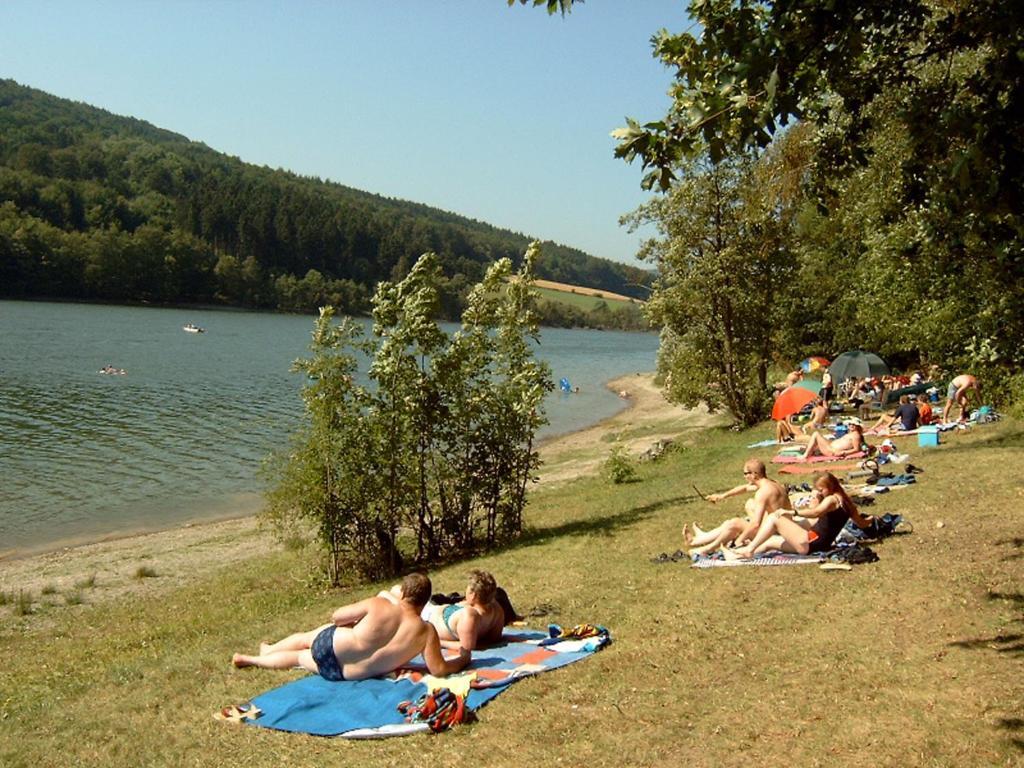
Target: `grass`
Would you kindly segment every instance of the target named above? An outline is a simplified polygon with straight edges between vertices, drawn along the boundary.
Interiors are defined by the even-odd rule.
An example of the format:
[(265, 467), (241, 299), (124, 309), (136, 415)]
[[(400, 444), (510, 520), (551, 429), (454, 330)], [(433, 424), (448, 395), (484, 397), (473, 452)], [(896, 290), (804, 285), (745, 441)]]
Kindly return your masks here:
[(14, 616), (28, 616), (34, 613), (34, 606), (31, 592), (24, 590), (19, 590), (14, 596), (12, 601), (13, 609)]
[(138, 566), (134, 573), (134, 578), (137, 579), (154, 578), (158, 575), (154, 568), (147, 566)]
[(58, 591), (56, 584), (52, 583), (48, 583), (40, 589), (42, 595), (52, 595), (57, 593)]
[(1024, 485), (1013, 470), (1024, 455), (1024, 426), (1012, 420), (953, 437), (931, 452), (910, 448), (914, 463), (926, 469), (917, 486), (882, 496), (870, 512), (901, 512), (915, 523), (915, 532), (877, 544), (880, 561), (845, 573), (824, 573), (813, 567), (693, 570), (680, 563), (656, 565), (649, 558), (679, 546), (682, 522), (712, 523), (741, 509), (740, 498), (712, 506), (695, 496), (693, 482), (708, 492), (738, 485), (746, 444), (763, 435), (714, 429), (693, 437), (688, 449), (636, 467), (640, 482), (612, 486), (598, 476), (538, 491), (531, 498), (526, 536), (505, 550), (432, 572), (437, 592), (461, 588), (470, 566), (493, 570), (523, 614), (538, 606), (550, 609), (536, 624), (596, 621), (612, 628), (614, 645), (582, 664), (518, 683), (480, 712), (480, 722), (443, 735), (374, 742), (348, 742), (227, 726), (212, 720), (211, 712), (295, 678), (299, 673), (231, 669), (230, 653), (323, 621), (337, 604), (368, 595), (383, 584), (317, 592), (302, 583), (313, 548), (263, 556), (188, 587), (122, 602), (93, 603), (71, 612), (51, 607), (45, 631), (30, 617), (0, 620), (0, 657), (3, 661), (0, 761), (3, 766), (277, 764), (316, 766), (338, 762), (375, 766), (463, 763), (478, 765), (738, 765), (742, 764), (952, 766), (1024, 763), (1024, 540), (1018, 523)]
[(76, 581), (74, 585), (77, 590), (81, 590), (94, 588), (96, 585), (96, 574), (91, 574), (91, 575)]
[(611, 311), (621, 311), (633, 306), (632, 302), (604, 296), (586, 295), (547, 288), (534, 288), (543, 300), (566, 304), (580, 309), (585, 312), (589, 312), (602, 302), (606, 303)]

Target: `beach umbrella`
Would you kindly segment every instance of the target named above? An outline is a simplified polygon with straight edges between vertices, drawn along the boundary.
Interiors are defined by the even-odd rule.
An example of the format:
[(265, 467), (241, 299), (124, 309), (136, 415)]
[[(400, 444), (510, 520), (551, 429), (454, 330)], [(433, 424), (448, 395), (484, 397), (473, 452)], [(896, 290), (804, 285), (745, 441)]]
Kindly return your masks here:
[(772, 419), (777, 421), (785, 419), (794, 414), (799, 412), (803, 407), (816, 398), (821, 387), (821, 382), (816, 380), (802, 380), (782, 391), (774, 403), (772, 411)]
[(812, 373), (827, 368), (830, 363), (828, 359), (820, 356), (813, 356), (807, 358), (799, 363), (800, 369), (805, 373)]
[(854, 377), (861, 378), (869, 378), (877, 376), (887, 375), (890, 371), (885, 362), (876, 354), (859, 350), (852, 350), (839, 355), (828, 367), (834, 381), (838, 383)]

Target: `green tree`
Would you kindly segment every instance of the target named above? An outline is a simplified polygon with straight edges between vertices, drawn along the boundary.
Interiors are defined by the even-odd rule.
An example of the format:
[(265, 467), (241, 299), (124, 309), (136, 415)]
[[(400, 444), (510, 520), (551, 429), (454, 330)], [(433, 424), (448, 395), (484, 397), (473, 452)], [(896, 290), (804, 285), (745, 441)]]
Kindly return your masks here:
[(708, 150), (713, 161), (767, 143), (787, 124), (796, 119), (814, 127), (813, 195), (819, 208), (840, 220), (834, 223), (811, 222), (817, 235), (831, 229), (853, 236), (853, 240), (824, 242), (816, 256), (844, 276), (842, 287), (848, 292), (864, 290), (863, 300), (847, 320), (891, 354), (936, 356), (952, 366), (986, 367), (997, 375), (1008, 375), (1024, 366), (1024, 348), (1018, 343), (1024, 328), (1024, 210), (1019, 191), (1024, 184), (1024, 68), (1019, 53), (1024, 45), (1024, 6), (992, 0), (948, 2), (875, 0), (844, 4), (821, 0), (787, 2), (695, 0), (688, 7), (701, 32), (656, 35), (654, 53), (676, 73), (670, 110), (663, 118), (642, 125), (635, 120), (617, 132), (619, 157), (640, 160), (649, 171), (644, 185), (669, 188), (678, 160)]
[(780, 145), (759, 158), (752, 153), (714, 163), (707, 159), (689, 161), (667, 196), (650, 201), (628, 220), (633, 224), (655, 223), (661, 236), (644, 244), (640, 256), (656, 263), (660, 273), (647, 312), (663, 329), (657, 365), (669, 400), (691, 407), (703, 402), (713, 411), (724, 407), (739, 421), (749, 426), (766, 417), (769, 405), (767, 375), (786, 321), (797, 264), (790, 240), (792, 214), (782, 194), (787, 166), (785, 149)]
[(384, 575), (376, 521), (366, 515), (382, 491), (379, 475), (374, 470), (374, 456), (366, 450), (371, 444), (370, 423), (365, 417), (370, 394), (354, 380), (358, 362), (355, 351), (366, 351), (360, 328), (347, 318), (334, 325), (332, 308), (324, 308), (317, 319), (310, 348), (313, 356), (295, 361), (292, 370), (308, 377), (302, 395), (305, 411), (305, 426), (292, 440), (289, 455), (274, 457), (264, 470), (271, 483), (264, 515), (281, 534), (291, 533), (300, 520), (314, 524), (327, 565), (328, 578), (336, 586), (350, 568), (367, 575)]

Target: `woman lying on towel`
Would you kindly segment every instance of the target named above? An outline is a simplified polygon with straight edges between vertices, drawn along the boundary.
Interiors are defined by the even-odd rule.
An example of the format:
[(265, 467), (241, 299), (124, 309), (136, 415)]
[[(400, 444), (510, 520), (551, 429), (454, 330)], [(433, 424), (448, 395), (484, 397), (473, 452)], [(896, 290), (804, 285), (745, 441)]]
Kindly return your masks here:
[(755, 537), (748, 545), (731, 550), (723, 549), (725, 559), (748, 559), (764, 552), (776, 550), (803, 555), (822, 552), (832, 549), (836, 538), (850, 519), (861, 529), (867, 528), (872, 523), (872, 517), (863, 515), (845, 491), (836, 477), (826, 472), (817, 477), (812, 499), (815, 505), (798, 513), (788, 510), (780, 510), (765, 516)]
[(847, 434), (830, 442), (816, 430), (810, 437), (810, 442), (801, 457), (805, 459), (815, 456), (835, 457), (841, 458), (856, 454), (869, 452), (869, 447), (865, 441), (862, 427), (858, 424), (850, 424)]
[[(511, 605), (504, 590), (500, 590), (504, 598), (503, 602), (498, 599), (499, 589), (492, 574), (479, 570), (472, 570), (470, 574), (464, 599), (450, 604), (439, 604), (428, 602), (420, 615), (436, 629), (443, 648), (474, 650), (499, 641), (505, 625), (519, 619)], [(390, 593), (380, 593), (384, 597)]]

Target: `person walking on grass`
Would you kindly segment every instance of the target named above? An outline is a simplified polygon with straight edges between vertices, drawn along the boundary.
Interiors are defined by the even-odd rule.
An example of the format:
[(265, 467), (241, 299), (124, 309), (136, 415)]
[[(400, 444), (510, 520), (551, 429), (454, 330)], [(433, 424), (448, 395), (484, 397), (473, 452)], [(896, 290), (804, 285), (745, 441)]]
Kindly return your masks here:
[(758, 530), (765, 515), (781, 509), (789, 509), (791, 505), (787, 491), (783, 485), (767, 477), (765, 464), (757, 459), (751, 459), (743, 464), (744, 483), (722, 493), (709, 495), (705, 499), (713, 504), (731, 497), (745, 493), (755, 494), (745, 502), (746, 518), (730, 518), (712, 530), (702, 531), (695, 523), (690, 526), (684, 524), (683, 537), (690, 554), (706, 554), (724, 547), (733, 542), (743, 543), (750, 540)]
[(287, 669), (300, 666), (331, 681), (358, 680), (386, 675), (407, 664), (418, 655), (422, 655), (430, 674), (437, 676), (446, 676), (460, 671), (469, 663), (471, 655), (468, 649), (462, 648), (457, 657), (448, 660), (443, 654), (436, 629), (419, 615), (431, 596), (431, 581), (426, 575), (415, 573), (405, 577), (400, 586), (400, 596), (394, 601), (377, 596), (339, 608), (332, 614), (332, 622), (307, 632), (295, 633), (275, 643), (262, 643), (258, 655), (234, 654), (232, 661), (235, 667), (254, 666), (269, 669)]

